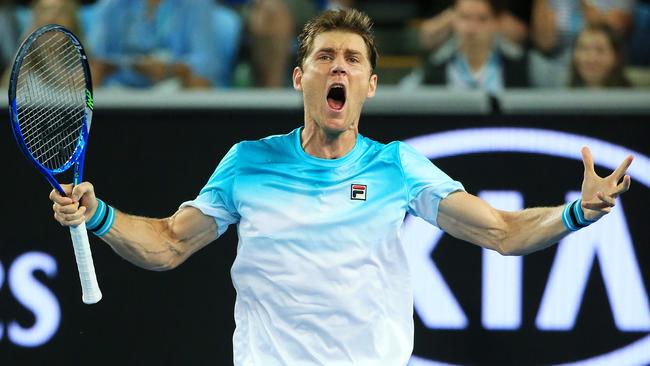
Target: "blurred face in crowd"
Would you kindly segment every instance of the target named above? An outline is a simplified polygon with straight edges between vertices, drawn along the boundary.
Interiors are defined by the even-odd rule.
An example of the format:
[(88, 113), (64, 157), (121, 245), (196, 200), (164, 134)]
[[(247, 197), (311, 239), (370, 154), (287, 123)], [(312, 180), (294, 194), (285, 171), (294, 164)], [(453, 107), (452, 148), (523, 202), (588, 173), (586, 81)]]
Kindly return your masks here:
[(616, 53), (606, 34), (599, 31), (587, 30), (581, 33), (577, 41), (574, 53), (574, 61), (577, 73), (584, 80), (586, 85), (592, 87), (603, 86), (606, 80), (618, 62)]
[(59, 24), (75, 32), (78, 32), (78, 24), (76, 11), (77, 6), (75, 2), (71, 0), (38, 0), (34, 2), (32, 9), (33, 15), (33, 27), (39, 27), (46, 24)]
[(454, 7), (454, 15), (453, 25), (454, 31), (460, 42), (461, 46), (469, 47), (484, 46), (491, 45), (497, 30), (498, 23), (496, 15), (488, 2), (483, 0), (457, 0)]
[(338, 134), (347, 130), (357, 128), (362, 106), (366, 98), (374, 96), (377, 84), (377, 75), (373, 74), (370, 62), (368, 49), (362, 37), (356, 33), (341, 31), (328, 31), (319, 34), (315, 37), (309, 53), (305, 58), (301, 67), (295, 67), (293, 75), (294, 88), (303, 92), (306, 123), (314, 123), (329, 134)]

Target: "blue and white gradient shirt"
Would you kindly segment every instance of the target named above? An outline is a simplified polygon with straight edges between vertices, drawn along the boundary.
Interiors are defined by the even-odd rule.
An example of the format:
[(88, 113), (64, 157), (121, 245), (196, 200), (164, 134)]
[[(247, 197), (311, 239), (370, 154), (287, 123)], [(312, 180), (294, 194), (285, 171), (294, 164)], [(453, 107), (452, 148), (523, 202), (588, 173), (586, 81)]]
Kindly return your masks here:
[(449, 177), (411, 147), (401, 142), (383, 144), (359, 135), (355, 147), (342, 158), (329, 160), (312, 157), (302, 150), (299, 128), (286, 135), (273, 136), (257, 141), (244, 141), (232, 147), (195, 200), (183, 203), (181, 207), (192, 206), (215, 218), (220, 236), (230, 224), (237, 224), (239, 239), (237, 254), (231, 272), (237, 295), (235, 310), (236, 328), (233, 339), (234, 365), (406, 365), (413, 348), (413, 300), (411, 278), (405, 248), (400, 239), (400, 228), (407, 212), (420, 217), (435, 225), (439, 202), (452, 192), (463, 190), (463, 186)]

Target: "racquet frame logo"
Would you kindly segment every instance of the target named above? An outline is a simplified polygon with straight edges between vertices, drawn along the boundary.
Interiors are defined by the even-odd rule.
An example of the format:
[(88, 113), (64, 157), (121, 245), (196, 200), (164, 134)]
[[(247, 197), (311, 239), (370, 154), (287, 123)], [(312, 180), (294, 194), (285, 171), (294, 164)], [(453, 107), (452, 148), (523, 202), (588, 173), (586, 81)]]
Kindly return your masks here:
[(91, 91), (87, 89), (86, 90), (86, 103), (89, 109), (92, 110), (93, 110), (94, 106), (94, 102)]

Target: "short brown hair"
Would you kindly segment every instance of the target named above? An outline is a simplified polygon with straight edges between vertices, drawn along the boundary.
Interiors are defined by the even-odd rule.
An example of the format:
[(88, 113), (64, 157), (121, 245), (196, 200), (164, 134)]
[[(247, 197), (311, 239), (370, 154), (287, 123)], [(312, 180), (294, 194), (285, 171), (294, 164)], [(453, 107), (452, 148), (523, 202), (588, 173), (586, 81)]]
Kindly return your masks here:
[(313, 18), (306, 23), (298, 37), (298, 51), (296, 63), (298, 67), (302, 67), (305, 59), (311, 52), (314, 40), (319, 34), (330, 31), (345, 31), (357, 34), (362, 37), (367, 48), (369, 60), (373, 71), (376, 67), (378, 52), (372, 32), (372, 20), (364, 13), (355, 9), (349, 10), (328, 10)]

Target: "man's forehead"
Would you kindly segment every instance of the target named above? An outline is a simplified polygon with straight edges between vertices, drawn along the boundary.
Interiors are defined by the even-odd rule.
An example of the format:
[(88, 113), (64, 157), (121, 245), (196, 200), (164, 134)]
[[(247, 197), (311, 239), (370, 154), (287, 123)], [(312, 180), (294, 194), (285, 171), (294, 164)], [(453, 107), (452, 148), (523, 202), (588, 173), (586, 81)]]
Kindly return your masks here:
[(360, 53), (366, 53), (366, 45), (362, 37), (358, 34), (353, 32), (339, 31), (327, 31), (317, 35), (314, 40), (312, 51), (316, 51), (324, 49), (329, 49), (345, 51), (356, 51)]

